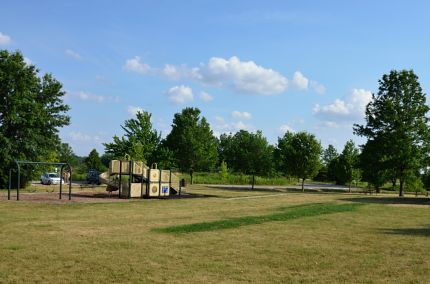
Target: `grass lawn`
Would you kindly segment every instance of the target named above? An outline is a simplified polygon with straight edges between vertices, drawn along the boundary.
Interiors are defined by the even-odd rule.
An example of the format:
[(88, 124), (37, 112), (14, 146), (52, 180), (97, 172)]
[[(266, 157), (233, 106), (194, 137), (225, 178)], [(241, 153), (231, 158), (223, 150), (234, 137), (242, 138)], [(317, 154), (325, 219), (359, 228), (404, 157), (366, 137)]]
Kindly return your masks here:
[(225, 190), (191, 185), (186, 192), (207, 196), (202, 198), (190, 198), (163, 200), (133, 200), (129, 202), (81, 203), (54, 203), (5, 201), (5, 192), (0, 193), (0, 283), (40, 282), (45, 283), (107, 282), (126, 283), (153, 282), (196, 283), (243, 282), (268, 283), (311, 282), (330, 283), (337, 282), (360, 283), (430, 283), (430, 198), (411, 198), (401, 199), (391, 196), (368, 196), (356, 194), (328, 193), (299, 193), (256, 190)]

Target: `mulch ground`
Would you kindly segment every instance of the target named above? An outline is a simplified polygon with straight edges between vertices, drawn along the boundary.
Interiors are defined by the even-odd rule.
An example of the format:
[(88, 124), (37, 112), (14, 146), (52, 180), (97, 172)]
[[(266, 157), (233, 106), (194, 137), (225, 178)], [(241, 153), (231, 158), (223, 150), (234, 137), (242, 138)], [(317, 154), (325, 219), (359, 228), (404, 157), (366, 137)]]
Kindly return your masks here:
[[(118, 198), (118, 194), (112, 194), (110, 197), (108, 193), (98, 192), (76, 192), (71, 194), (71, 199), (70, 201), (68, 193), (63, 193), (60, 200), (58, 192), (45, 192), (37, 193), (20, 193), (19, 198), (20, 201), (40, 202), (57, 203), (84, 202), (82, 203), (113, 202), (127, 202), (135, 199), (122, 199)], [(2, 201), (7, 200), (7, 193), (5, 194), (0, 194), (0, 200)], [(16, 191), (11, 196), (11, 201), (16, 201)]]
[[(100, 191), (72, 191), (71, 200), (69, 200), (68, 192), (64, 192), (59, 200), (59, 192), (35, 192), (31, 193), (27, 192), (20, 192), (19, 197), (19, 201), (49, 203), (69, 203), (73, 202), (84, 203), (89, 203), (122, 202), (128, 202), (138, 200), (149, 200), (147, 199), (134, 198), (128, 199), (118, 197), (118, 192), (114, 192), (110, 196), (108, 192)], [(187, 194), (185, 193), (180, 196), (174, 195), (167, 197), (157, 199), (170, 199), (185, 198), (208, 197), (210, 196), (191, 194)], [(3, 192), (0, 192), (0, 202), (4, 201), (8, 201), (7, 191)], [(11, 192), (10, 202), (16, 201), (16, 190)]]

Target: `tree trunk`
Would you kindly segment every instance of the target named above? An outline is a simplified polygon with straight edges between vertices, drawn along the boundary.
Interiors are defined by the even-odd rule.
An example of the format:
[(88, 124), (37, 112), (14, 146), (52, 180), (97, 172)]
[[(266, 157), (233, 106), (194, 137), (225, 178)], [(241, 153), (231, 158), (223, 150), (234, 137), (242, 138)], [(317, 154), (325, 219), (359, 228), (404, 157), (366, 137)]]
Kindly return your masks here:
[(252, 188), (250, 189), (254, 190), (255, 182), (255, 175), (253, 175), (252, 178)]
[(193, 171), (190, 171), (190, 183), (192, 186), (193, 182)]
[(349, 182), (349, 193), (351, 193), (351, 182)]
[(305, 178), (302, 178), (302, 192), (304, 192), (304, 184)]
[(376, 193), (380, 193), (380, 187), (375, 187), (375, 189)]
[(404, 185), (404, 181), (401, 177), (400, 182), (399, 197), (403, 197), (404, 195), (404, 187), (403, 189)]

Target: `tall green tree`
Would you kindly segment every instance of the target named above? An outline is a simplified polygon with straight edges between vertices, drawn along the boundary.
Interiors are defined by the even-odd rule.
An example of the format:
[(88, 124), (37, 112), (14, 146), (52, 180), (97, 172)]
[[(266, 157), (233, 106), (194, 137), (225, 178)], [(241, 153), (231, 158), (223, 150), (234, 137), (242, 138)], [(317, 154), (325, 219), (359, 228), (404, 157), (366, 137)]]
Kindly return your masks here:
[(354, 142), (351, 140), (347, 141), (341, 154), (338, 158), (337, 165), (335, 168), (335, 173), (336, 179), (339, 183), (343, 184), (347, 184), (349, 188), (349, 191), (351, 191), (351, 184), (354, 179), (357, 178), (358, 172), (358, 168), (359, 150), (355, 146)]
[(359, 167), (362, 171), (362, 178), (375, 188), (376, 192), (379, 193), (381, 188), (389, 179), (389, 175), (385, 167), (385, 159), (384, 155), (380, 149), (380, 145), (378, 141), (371, 139), (373, 140), (368, 140), (366, 144), (362, 146), (361, 152), (359, 156)]
[(122, 159), (126, 154), (129, 155), (132, 160), (139, 160), (150, 164), (150, 163), (154, 162), (154, 154), (160, 144), (161, 136), (152, 126), (151, 118), (151, 114), (145, 111), (141, 112), (139, 110), (136, 114), (136, 118), (129, 119), (125, 121), (123, 126), (121, 127), (125, 133), (121, 138), (115, 135), (112, 143), (105, 143), (105, 152), (112, 155), (115, 159)]
[[(41, 75), (36, 67), (25, 63), (23, 56), (20, 52), (10, 52), (6, 50), (0, 50), (0, 166), (0, 189), (7, 186), (9, 168), (13, 165), (13, 159), (36, 161), (48, 156), (52, 151), (56, 151), (57, 147), (60, 143), (60, 139), (58, 135), (59, 128), (69, 124), (71, 118), (66, 114), (69, 108), (63, 101), (64, 92), (60, 83), (49, 74)], [(29, 172), (23, 171), (23, 180), (30, 178)]]
[(336, 149), (333, 145), (329, 144), (327, 148), (323, 150), (323, 152), (321, 156), (322, 160), (322, 166), (316, 178), (319, 178), (319, 180), (328, 181), (332, 181), (336, 179), (335, 176), (335, 172), (334, 168), (335, 162), (339, 155)]
[(314, 135), (304, 132), (295, 133), (287, 132), (282, 138), (278, 138), (278, 142), (276, 150), (282, 162), (283, 171), (287, 174), (298, 177), (302, 180), (302, 191), (304, 191), (304, 182), (306, 178), (312, 178), (317, 174), (319, 169), (321, 166), (320, 156), (322, 151), (321, 145)]
[(162, 169), (172, 169), (177, 168), (177, 161), (175, 157), (175, 153), (166, 146), (165, 145), (165, 140), (162, 140), (161, 144), (157, 148), (154, 154), (153, 159), (153, 160), (157, 162), (159, 168)]
[(77, 158), (71, 146), (67, 143), (61, 143), (58, 148), (58, 152), (57, 157), (58, 157), (58, 161), (62, 162), (66, 162), (73, 166), (77, 165)]
[(323, 165), (328, 166), (333, 160), (339, 156), (339, 155), (336, 149), (333, 145), (329, 144), (327, 148), (325, 149), (324, 150), (322, 154), (322, 161)]
[(99, 154), (96, 149), (93, 149), (89, 154), (89, 156), (84, 159), (84, 162), (88, 170), (89, 169), (95, 169), (99, 171), (102, 171), (104, 168), (103, 164), (99, 155)]
[(181, 113), (175, 113), (171, 131), (167, 136), (165, 140), (165, 146), (173, 152), (178, 165), (179, 169), (190, 174), (191, 184), (193, 181), (193, 173), (196, 171), (205, 170), (209, 170), (217, 164), (218, 157), (217, 148), (217, 140), (214, 136), (212, 130), (204, 117), (200, 117), (200, 110), (197, 108), (184, 108)]
[(355, 125), (354, 130), (355, 134), (366, 137), (370, 140), (374, 140), (378, 141), (378, 147), (373, 147), (375, 151), (380, 151), (384, 156), (384, 168), (393, 171), (395, 178), (399, 179), (400, 183), (399, 197), (404, 195), (404, 184), (407, 177), (419, 169), (423, 167), (429, 152), (430, 134), (428, 124), (429, 120), (427, 114), (430, 108), (426, 103), (426, 97), (419, 83), (418, 78), (412, 70), (405, 70), (397, 71), (393, 70), (389, 74), (385, 74), (379, 82), (379, 89), (377, 94), (372, 94), (372, 100), (366, 107), (366, 125)]
[(266, 138), (265, 138), (260, 130), (255, 133), (251, 133), (245, 130), (241, 130), (233, 135), (222, 134), (220, 138), (220, 154), (223, 159), (234, 171), (252, 175), (253, 177), (252, 188), (254, 188), (255, 180), (255, 175), (261, 175), (268, 176), (272, 171), (272, 167), (273, 147), (268, 143)]

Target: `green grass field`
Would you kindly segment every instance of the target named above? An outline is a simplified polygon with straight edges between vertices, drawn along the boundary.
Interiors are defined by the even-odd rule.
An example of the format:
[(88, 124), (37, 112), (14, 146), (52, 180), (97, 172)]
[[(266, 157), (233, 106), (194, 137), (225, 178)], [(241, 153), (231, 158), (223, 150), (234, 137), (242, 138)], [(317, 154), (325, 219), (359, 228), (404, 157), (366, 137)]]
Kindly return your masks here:
[(328, 283), (344, 282), (353, 283), (429, 283), (430, 276), (430, 198), (399, 198), (392, 196), (376, 196), (336, 193), (297, 193), (289, 192), (210, 189), (202, 186), (190, 186), (186, 191), (202, 197), (164, 200), (136, 200), (114, 203), (55, 203), (6, 201), (3, 191), (0, 204), (0, 283), (25, 283), (29, 282), (52, 283), (105, 283), (109, 282), (124, 283), (166, 282), (181, 283), (223, 283), (240, 282), (271, 283), (309, 282)]

